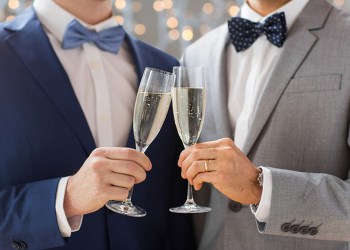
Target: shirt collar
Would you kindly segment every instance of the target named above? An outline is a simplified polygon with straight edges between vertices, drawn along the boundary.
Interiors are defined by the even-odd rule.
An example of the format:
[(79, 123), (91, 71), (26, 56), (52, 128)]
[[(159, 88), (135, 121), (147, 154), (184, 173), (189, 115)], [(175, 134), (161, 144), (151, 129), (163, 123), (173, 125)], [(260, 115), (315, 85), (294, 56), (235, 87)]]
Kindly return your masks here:
[(268, 15), (264, 17), (259, 14), (252, 9), (246, 2), (242, 5), (241, 10), (241, 17), (249, 20), (253, 22), (264, 22), (267, 18), (276, 13), (280, 12), (284, 12), (286, 17), (287, 29), (290, 30), (290, 29), (301, 12), (309, 0), (292, 0), (287, 3), (278, 9)]
[(52, 33), (61, 43), (67, 26), (72, 20), (77, 19), (83, 26), (94, 30), (98, 32), (105, 29), (117, 26), (118, 24), (114, 17), (110, 17), (110, 18), (102, 22), (95, 25), (89, 25), (82, 21), (77, 18), (58, 5), (52, 0), (35, 0), (33, 3), (33, 7), (40, 21), (47, 31)]

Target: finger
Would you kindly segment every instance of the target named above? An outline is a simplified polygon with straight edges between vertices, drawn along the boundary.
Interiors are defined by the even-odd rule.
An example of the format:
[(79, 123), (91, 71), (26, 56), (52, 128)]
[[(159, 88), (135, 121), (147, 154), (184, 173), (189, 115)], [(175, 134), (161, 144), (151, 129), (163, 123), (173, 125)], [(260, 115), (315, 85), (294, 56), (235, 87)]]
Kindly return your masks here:
[(117, 187), (124, 188), (128, 189), (129, 190), (134, 186), (135, 182), (135, 178), (132, 176), (123, 174), (115, 173), (111, 173), (105, 176), (105, 180), (106, 184)]
[(127, 175), (133, 178), (134, 179), (134, 183), (139, 183), (145, 180), (146, 176), (146, 173), (144, 169), (138, 164), (132, 161), (120, 160), (112, 160), (112, 164), (110, 166), (110, 170), (114, 173), (122, 174), (123, 175)]
[(135, 149), (128, 148), (112, 147), (102, 147), (94, 150), (91, 155), (96, 156), (105, 157), (112, 160), (125, 160), (132, 161), (140, 165), (143, 169), (147, 171), (151, 170), (152, 166), (152, 165), (148, 157), (144, 154), (135, 150)]
[(204, 172), (206, 173), (201, 173), (197, 174), (195, 178), (193, 180), (193, 186), (196, 191), (200, 190), (204, 182), (205, 183), (209, 183), (213, 184), (215, 176), (215, 172)]
[(121, 187), (111, 185), (106, 188), (105, 195), (106, 196), (105, 201), (106, 202), (109, 200), (123, 201), (127, 199), (129, 193), (129, 189)]
[(185, 149), (180, 153), (180, 154), (178, 162), (178, 166), (182, 167), (181, 166), (183, 162), (192, 152), (193, 149), (194, 151), (194, 147), (189, 147)]
[(145, 180), (146, 176), (146, 173), (144, 169), (138, 164), (132, 161), (120, 160), (112, 160), (107, 158), (101, 157), (96, 157), (96, 156), (89, 159), (89, 164), (93, 172), (95, 172), (96, 176), (99, 176), (103, 178), (107, 175), (114, 173), (122, 174), (130, 176), (133, 178), (135, 183), (139, 183)]
[[(192, 164), (194, 161), (198, 161), (213, 160), (217, 159), (217, 157), (219, 153), (217, 152), (221, 149), (215, 148), (209, 148), (205, 149), (194, 149), (191, 153), (191, 154), (187, 156), (187, 158), (183, 160), (182, 164), (180, 166), (182, 170), (181, 169), (181, 174), (183, 178), (187, 178), (187, 173), (188, 169)], [(203, 164), (202, 167), (204, 166)]]
[(194, 161), (188, 169), (186, 173), (186, 177), (191, 184), (193, 184), (193, 180), (198, 174), (207, 172), (212, 171), (214, 171), (214, 165), (215, 161), (211, 160), (202, 160), (200, 161)]
[(194, 147), (198, 149), (213, 148), (215, 148), (225, 146), (233, 146), (234, 144), (234, 142), (229, 138), (223, 138), (214, 141), (210, 141), (201, 143), (197, 143)]
[(215, 148), (223, 147), (227, 146), (231, 147), (235, 147), (235, 145), (233, 141), (229, 138), (224, 138), (218, 140), (200, 143), (197, 143), (197, 144), (182, 151), (179, 158), (178, 165), (181, 166), (183, 161), (195, 150)]

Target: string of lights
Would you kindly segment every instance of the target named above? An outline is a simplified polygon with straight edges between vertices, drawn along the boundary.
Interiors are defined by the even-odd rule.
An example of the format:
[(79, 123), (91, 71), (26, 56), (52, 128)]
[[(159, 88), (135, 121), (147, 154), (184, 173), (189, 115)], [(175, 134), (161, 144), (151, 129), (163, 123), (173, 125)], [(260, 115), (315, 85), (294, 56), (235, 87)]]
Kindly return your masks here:
[[(194, 1), (186, 0), (156, 0), (152, 1), (144, 0), (113, 0), (113, 8), (117, 22), (123, 25), (128, 32), (149, 43), (176, 56), (180, 56), (184, 48), (201, 36), (224, 22), (239, 11), (239, 7), (243, 0), (198, 0)], [(0, 0), (0, 21), (11, 20), (22, 11), (31, 4), (32, 0)], [(343, 8), (350, 10), (350, 0), (330, 0), (336, 7)]]

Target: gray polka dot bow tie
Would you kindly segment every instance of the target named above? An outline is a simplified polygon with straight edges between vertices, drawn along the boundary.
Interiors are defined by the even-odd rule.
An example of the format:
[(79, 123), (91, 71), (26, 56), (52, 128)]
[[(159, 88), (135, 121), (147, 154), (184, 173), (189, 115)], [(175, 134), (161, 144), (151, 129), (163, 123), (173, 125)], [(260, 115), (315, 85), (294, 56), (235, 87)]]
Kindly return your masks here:
[(252, 22), (246, 19), (238, 17), (234, 17), (228, 20), (228, 27), (231, 40), (237, 52), (243, 51), (253, 44), (256, 39), (262, 34), (265, 34), (268, 40), (274, 45), (281, 48), (287, 36), (287, 29), (285, 16), (284, 12), (280, 12), (282, 13), (277, 13), (267, 18), (264, 23), (260, 23)]

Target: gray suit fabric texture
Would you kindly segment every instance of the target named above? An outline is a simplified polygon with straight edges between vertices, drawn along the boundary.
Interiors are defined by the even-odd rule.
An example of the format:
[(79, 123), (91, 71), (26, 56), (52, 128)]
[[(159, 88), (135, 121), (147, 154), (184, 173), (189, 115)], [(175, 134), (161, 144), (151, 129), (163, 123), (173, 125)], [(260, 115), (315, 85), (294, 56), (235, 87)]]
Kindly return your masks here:
[[(212, 212), (204, 215), (196, 215), (199, 250), (224, 250), (235, 249), (239, 250), (262, 249), (266, 250), (313, 249), (350, 249), (350, 182), (349, 178), (350, 156), (349, 118), (350, 108), (350, 15), (335, 8), (324, 0), (310, 0), (290, 30), (277, 65), (272, 72), (258, 104), (249, 133), (242, 150), (256, 166), (265, 166), (271, 169), (273, 186), (270, 216), (266, 224), (257, 222), (248, 205), (243, 205), (229, 200), (209, 185), (197, 194), (207, 199)], [(207, 34), (185, 50), (182, 60), (185, 66), (205, 66), (207, 74), (207, 111), (200, 140), (205, 141), (228, 137), (233, 138), (233, 130), (229, 122), (227, 84), (226, 47), (231, 46), (226, 23)]]

